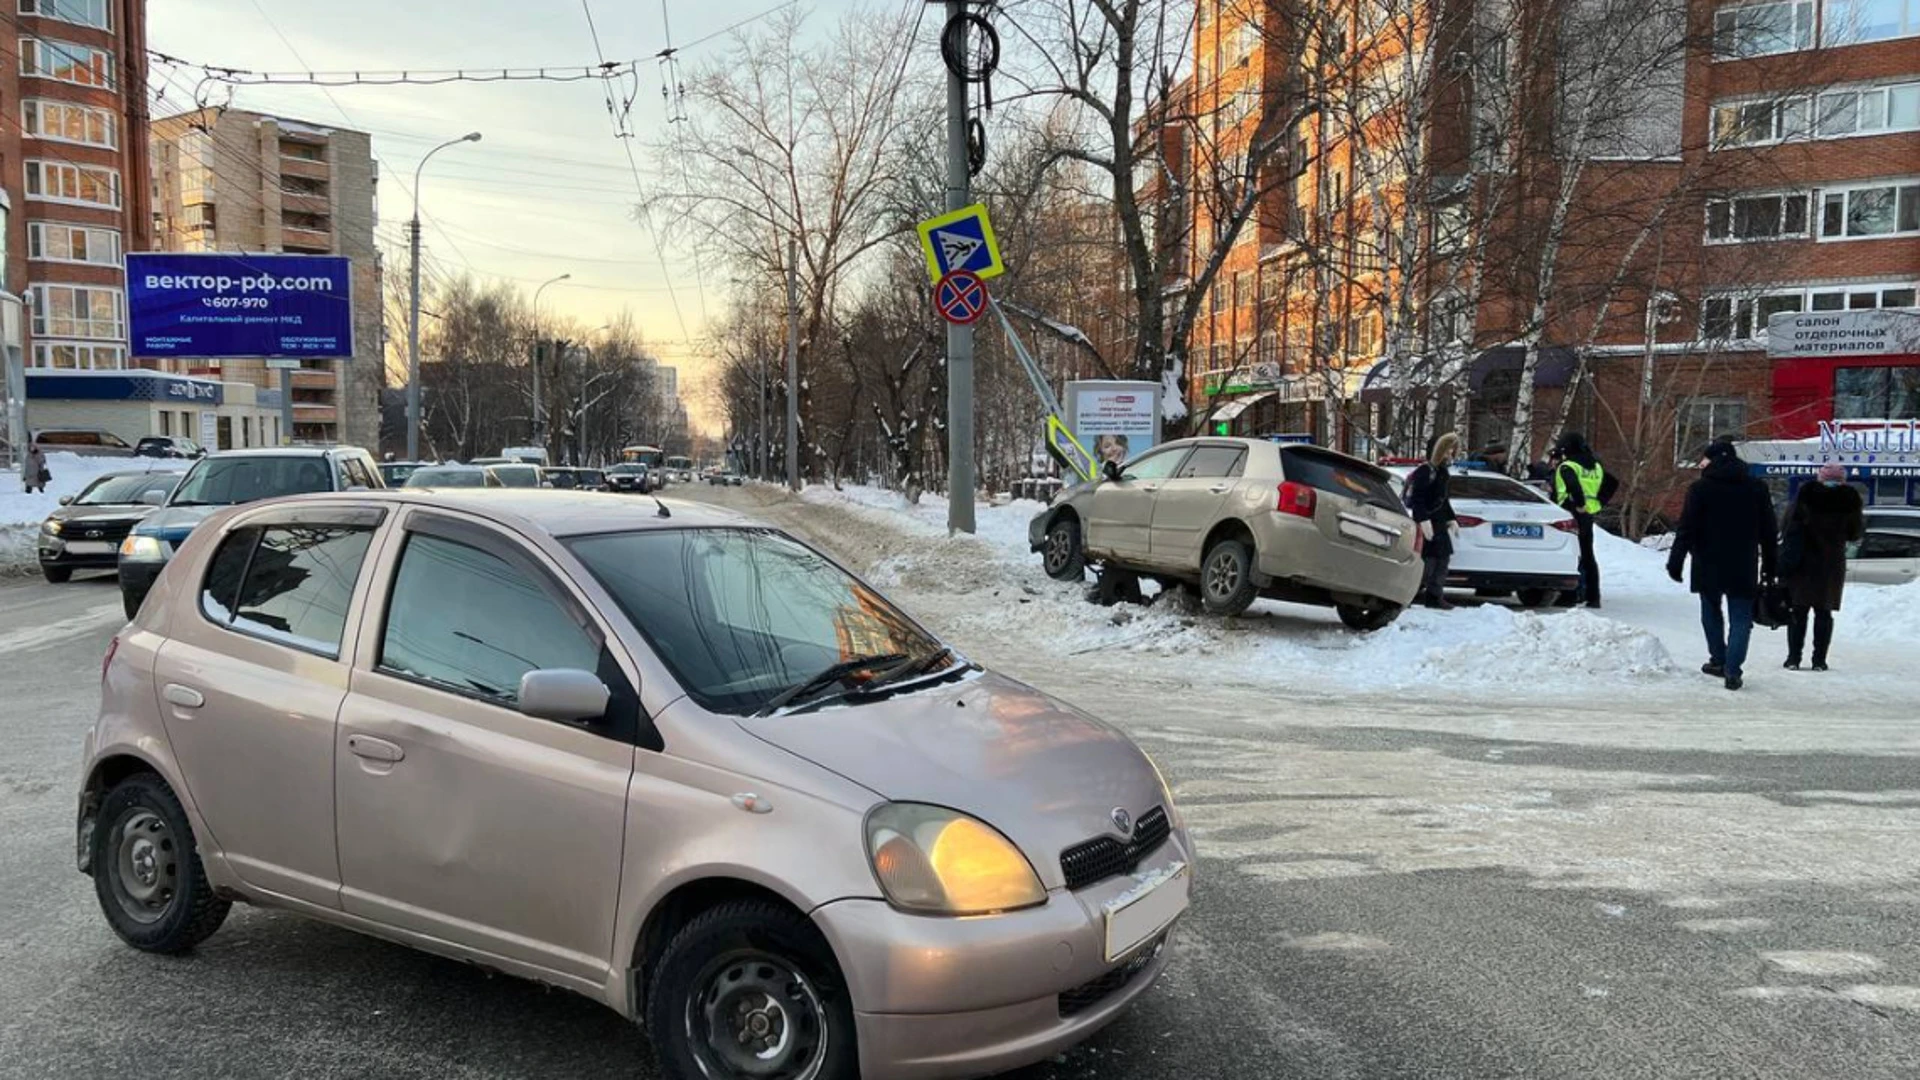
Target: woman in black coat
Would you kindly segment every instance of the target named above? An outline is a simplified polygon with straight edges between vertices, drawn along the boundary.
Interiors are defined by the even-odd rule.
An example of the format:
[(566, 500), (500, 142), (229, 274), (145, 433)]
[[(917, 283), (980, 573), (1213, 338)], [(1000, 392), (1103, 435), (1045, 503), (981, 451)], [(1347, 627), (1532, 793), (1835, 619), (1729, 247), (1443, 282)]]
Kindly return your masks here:
[(1781, 550), (1782, 569), (1791, 604), (1786, 669), (1800, 669), (1810, 614), (1813, 626), (1812, 670), (1825, 672), (1833, 630), (1833, 613), (1839, 610), (1844, 586), (1848, 545), (1863, 536), (1863, 499), (1857, 490), (1845, 484), (1843, 467), (1832, 462), (1822, 467), (1817, 482), (1802, 484), (1788, 515)]
[(1423, 576), (1418, 600), (1431, 607), (1446, 609), (1454, 606), (1444, 598), (1444, 586), (1453, 549), (1453, 538), (1458, 528), (1449, 494), (1449, 469), (1458, 452), (1459, 438), (1450, 432), (1436, 437), (1426, 460), (1408, 478), (1405, 501), (1410, 515), (1418, 525), (1422, 538)]

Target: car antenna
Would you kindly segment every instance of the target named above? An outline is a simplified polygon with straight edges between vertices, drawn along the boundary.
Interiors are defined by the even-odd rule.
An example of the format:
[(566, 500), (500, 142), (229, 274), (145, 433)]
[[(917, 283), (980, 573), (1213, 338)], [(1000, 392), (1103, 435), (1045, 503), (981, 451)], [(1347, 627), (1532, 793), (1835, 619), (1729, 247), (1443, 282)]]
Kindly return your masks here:
[(657, 494), (649, 493), (655, 502), (658, 509), (657, 516), (661, 518), (669, 518), (672, 516), (670, 511), (662, 501), (658, 498)]

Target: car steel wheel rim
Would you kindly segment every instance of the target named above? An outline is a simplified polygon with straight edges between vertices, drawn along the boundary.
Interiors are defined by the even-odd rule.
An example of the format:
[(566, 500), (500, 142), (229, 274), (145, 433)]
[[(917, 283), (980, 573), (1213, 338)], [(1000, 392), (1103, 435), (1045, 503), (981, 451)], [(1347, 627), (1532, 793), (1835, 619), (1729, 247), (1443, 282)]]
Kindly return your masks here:
[(744, 950), (717, 959), (704, 967), (687, 1004), (687, 1036), (702, 1073), (714, 1080), (749, 1078), (756, 1080), (811, 1080), (822, 1072), (828, 1045), (825, 1010), (811, 982), (787, 961), (757, 950)]
[(1230, 552), (1222, 551), (1214, 556), (1208, 563), (1206, 578), (1206, 584), (1209, 595), (1216, 599), (1227, 599), (1237, 590), (1240, 579), (1240, 571), (1237, 561)]
[(120, 907), (129, 918), (144, 924), (156, 923), (167, 914), (177, 893), (179, 875), (178, 846), (170, 828), (161, 817), (148, 809), (135, 807), (122, 814), (110, 834), (113, 856), (109, 870), (112, 876), (113, 893)]

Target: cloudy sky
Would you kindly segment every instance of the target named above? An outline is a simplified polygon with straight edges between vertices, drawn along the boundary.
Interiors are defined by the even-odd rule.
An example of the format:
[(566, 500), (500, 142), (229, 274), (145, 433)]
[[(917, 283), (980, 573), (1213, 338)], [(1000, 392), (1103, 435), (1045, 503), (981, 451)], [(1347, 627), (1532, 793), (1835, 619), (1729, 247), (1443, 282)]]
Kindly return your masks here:
[[(667, 248), (662, 259), (649, 232), (631, 219), (636, 183), (598, 81), (347, 88), (253, 87), (236, 90), (232, 105), (371, 133), (381, 167), (380, 239), (390, 247), (404, 242), (415, 165), (437, 143), (479, 129), (483, 141), (444, 150), (427, 167), (422, 205), (428, 276), (467, 272), (534, 285), (565, 272), (573, 277), (546, 290), (541, 310), (574, 317), (593, 327), (629, 308), (664, 360), (681, 365), (696, 423), (703, 419), (694, 351), (708, 314), (719, 317), (724, 303), (721, 275)], [(149, 7), (149, 46), (194, 63), (272, 72), (588, 66), (597, 58), (581, 0), (327, 0), (154, 0)], [(607, 60), (652, 58), (669, 40), (659, 0), (592, 0), (592, 13)], [(721, 48), (721, 39), (697, 45), (701, 38), (783, 4), (780, 0), (667, 0), (665, 14), (686, 68)], [(648, 144), (667, 135), (660, 66), (650, 59), (641, 65), (631, 122), (635, 155), (646, 177)], [(155, 116), (193, 106), (198, 74), (161, 64), (154, 67)], [(849, 0), (809, 0), (819, 27)]]

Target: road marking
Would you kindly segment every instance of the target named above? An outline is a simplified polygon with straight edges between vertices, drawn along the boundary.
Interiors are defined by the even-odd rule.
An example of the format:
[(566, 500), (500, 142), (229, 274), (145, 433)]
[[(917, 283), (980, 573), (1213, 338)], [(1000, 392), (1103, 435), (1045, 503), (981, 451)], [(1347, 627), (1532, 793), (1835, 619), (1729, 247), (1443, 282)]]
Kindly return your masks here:
[(116, 621), (124, 622), (124, 612), (118, 600), (89, 608), (79, 614), (52, 623), (22, 628), (0, 633), (0, 654), (18, 651), (27, 652), (91, 633)]

